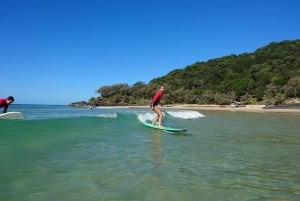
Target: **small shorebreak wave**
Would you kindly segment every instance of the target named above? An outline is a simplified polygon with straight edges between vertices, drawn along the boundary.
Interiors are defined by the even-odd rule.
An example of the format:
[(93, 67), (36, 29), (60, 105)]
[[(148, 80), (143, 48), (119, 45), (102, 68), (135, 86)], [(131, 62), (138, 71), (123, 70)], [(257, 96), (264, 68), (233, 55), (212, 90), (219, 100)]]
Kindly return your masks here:
[(102, 114), (98, 114), (97, 117), (104, 118), (117, 118), (118, 116), (118, 114), (116, 113), (106, 113)]
[[(132, 120), (138, 118), (138, 120), (142, 122), (151, 121), (155, 118), (156, 114), (152, 111), (142, 110), (120, 109), (109, 109), (105, 110), (101, 109), (96, 110), (88, 111), (81, 109), (57, 108), (61, 110), (33, 110), (25, 114), (27, 120), (32, 120), (55, 119), (61, 119), (92, 118), (109, 119), (121, 121), (126, 121), (130, 119)], [(191, 119), (196, 119), (201, 118), (206, 116), (197, 111), (187, 110), (164, 110), (163, 112), (164, 118)]]

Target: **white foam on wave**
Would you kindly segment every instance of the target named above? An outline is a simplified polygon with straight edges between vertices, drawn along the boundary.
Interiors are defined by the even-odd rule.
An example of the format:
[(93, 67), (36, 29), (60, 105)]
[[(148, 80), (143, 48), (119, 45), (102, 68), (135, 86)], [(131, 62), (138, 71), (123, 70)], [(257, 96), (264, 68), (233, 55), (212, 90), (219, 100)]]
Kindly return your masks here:
[(98, 114), (97, 117), (108, 118), (117, 118), (117, 113), (106, 113), (102, 114)]
[(201, 118), (206, 116), (197, 111), (192, 111), (184, 110), (182, 111), (166, 111), (168, 114), (176, 118), (185, 119), (196, 119)]
[(156, 114), (154, 113), (144, 113), (142, 114), (138, 114), (138, 117), (139, 121), (143, 122), (152, 121), (156, 116)]

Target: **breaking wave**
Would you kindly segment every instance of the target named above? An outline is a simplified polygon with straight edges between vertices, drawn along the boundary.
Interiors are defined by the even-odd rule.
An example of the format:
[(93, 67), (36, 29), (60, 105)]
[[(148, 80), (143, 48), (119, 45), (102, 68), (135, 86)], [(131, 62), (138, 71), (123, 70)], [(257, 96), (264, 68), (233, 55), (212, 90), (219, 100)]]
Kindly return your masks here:
[(196, 119), (201, 118), (206, 116), (197, 111), (189, 111), (185, 110), (183, 111), (166, 111), (169, 115), (176, 118), (185, 119)]
[[(169, 111), (163, 112), (163, 115), (166, 116), (166, 114), (173, 117), (180, 119), (187, 119), (185, 120), (192, 119), (196, 119), (205, 117), (206, 116), (197, 111), (191, 111), (185, 110), (183, 111)], [(143, 122), (152, 121), (156, 116), (157, 115), (153, 112), (149, 113), (148, 111), (147, 113), (139, 114), (137, 114), (138, 118), (139, 121)]]

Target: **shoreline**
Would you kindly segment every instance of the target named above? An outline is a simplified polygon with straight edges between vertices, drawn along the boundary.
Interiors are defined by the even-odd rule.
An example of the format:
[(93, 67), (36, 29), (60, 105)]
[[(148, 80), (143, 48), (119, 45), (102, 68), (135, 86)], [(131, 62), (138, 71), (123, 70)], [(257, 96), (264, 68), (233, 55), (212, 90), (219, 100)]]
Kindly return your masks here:
[[(173, 105), (162, 106), (159, 108), (166, 109), (172, 109), (185, 110), (183, 109), (190, 110), (195, 110), (202, 111), (200, 110), (213, 111), (219, 111), (240, 112), (247, 112), (266, 113), (291, 113), (300, 114), (300, 108), (298, 109), (284, 108), (265, 108), (264, 109), (265, 105), (247, 105), (243, 107), (232, 107), (228, 105), (208, 105), (188, 104), (171, 104)], [(149, 106), (127, 106), (130, 108), (149, 108)]]

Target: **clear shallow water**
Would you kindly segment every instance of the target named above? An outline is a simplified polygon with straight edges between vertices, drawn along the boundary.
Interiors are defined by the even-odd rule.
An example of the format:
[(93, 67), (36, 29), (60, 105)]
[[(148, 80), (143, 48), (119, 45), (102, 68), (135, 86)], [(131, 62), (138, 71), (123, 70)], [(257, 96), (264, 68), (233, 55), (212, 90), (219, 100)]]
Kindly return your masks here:
[(146, 120), (152, 117), (150, 110), (118, 108), (96, 108), (91, 111), (86, 108), (75, 108), (64, 106), (23, 105), (14, 105), (8, 109), (14, 111), (20, 111), (25, 114), (26, 120), (0, 120), (0, 200), (117, 200), (173, 200), (213, 200), (299, 200), (300, 196), (300, 134), (300, 115), (243, 113), (235, 112), (205, 112), (169, 110), (165, 112), (164, 124), (169, 126), (186, 128), (189, 132), (178, 134), (172, 134), (144, 127), (138, 119)]

